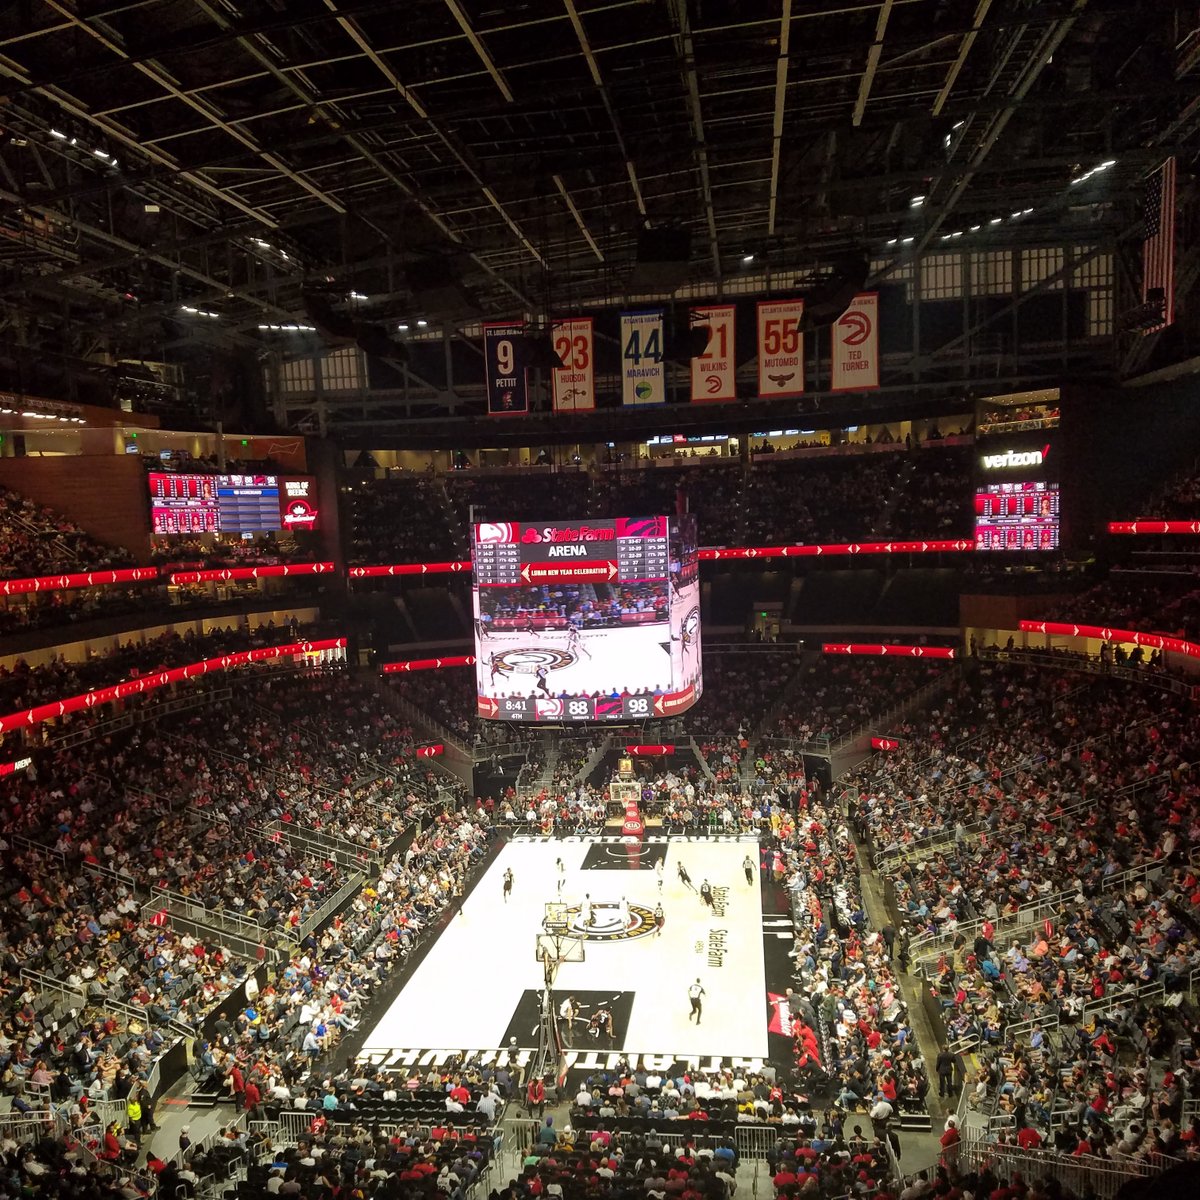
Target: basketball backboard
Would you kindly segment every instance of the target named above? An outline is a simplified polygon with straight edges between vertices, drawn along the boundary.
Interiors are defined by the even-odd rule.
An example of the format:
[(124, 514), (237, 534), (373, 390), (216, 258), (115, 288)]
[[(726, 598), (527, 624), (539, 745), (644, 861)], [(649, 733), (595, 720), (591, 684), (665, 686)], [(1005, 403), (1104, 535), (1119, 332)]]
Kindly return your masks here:
[(548, 933), (562, 933), (566, 931), (568, 924), (568, 905), (561, 902), (546, 902), (543, 920), (543, 929)]
[(624, 805), (630, 802), (637, 802), (640, 798), (641, 792), (640, 785), (635, 782), (623, 782), (618, 780), (609, 783), (610, 801)]
[(543, 963), (580, 963), (586, 960), (583, 938), (541, 932), (537, 937), (535, 957), (537, 961)]

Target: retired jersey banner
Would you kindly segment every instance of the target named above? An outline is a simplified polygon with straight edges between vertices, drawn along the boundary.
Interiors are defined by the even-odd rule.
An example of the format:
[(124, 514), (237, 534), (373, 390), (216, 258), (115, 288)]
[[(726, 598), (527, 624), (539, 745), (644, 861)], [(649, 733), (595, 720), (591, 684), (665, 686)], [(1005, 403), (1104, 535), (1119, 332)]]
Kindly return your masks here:
[(763, 398), (784, 398), (801, 396), (804, 392), (804, 338), (801, 330), (804, 308), (803, 299), (775, 301), (760, 301), (757, 306), (757, 357), (758, 395)]
[(879, 388), (878, 293), (864, 293), (856, 296), (849, 307), (832, 328), (832, 391), (852, 391)]
[(646, 405), (663, 404), (666, 400), (666, 382), (663, 339), (663, 313), (661, 308), (647, 311), (627, 312), (620, 314), (622, 366), (622, 397), (624, 405)]
[(690, 324), (692, 328), (705, 325), (711, 327), (711, 335), (705, 352), (691, 360), (691, 399), (693, 403), (736, 401), (736, 362), (734, 346), (735, 308), (730, 305), (690, 309)]
[(483, 324), (485, 368), (488, 410), (489, 415), (523, 415), (529, 412), (527, 377), (524, 358), (524, 324), (517, 322)]
[(592, 410), (595, 406), (594, 377), (594, 331), (592, 318), (576, 318), (552, 322), (552, 345), (565, 366), (552, 371), (554, 411)]

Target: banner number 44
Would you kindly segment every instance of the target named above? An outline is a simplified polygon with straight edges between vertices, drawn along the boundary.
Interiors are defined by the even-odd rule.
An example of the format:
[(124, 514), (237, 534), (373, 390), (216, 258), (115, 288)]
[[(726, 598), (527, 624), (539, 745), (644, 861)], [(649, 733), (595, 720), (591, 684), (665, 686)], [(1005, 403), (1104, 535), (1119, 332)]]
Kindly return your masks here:
[(658, 327), (647, 330), (644, 342), (642, 338), (643, 330), (635, 327), (630, 330), (630, 334), (623, 351), (623, 358), (637, 364), (647, 360), (657, 363), (662, 362), (661, 331)]

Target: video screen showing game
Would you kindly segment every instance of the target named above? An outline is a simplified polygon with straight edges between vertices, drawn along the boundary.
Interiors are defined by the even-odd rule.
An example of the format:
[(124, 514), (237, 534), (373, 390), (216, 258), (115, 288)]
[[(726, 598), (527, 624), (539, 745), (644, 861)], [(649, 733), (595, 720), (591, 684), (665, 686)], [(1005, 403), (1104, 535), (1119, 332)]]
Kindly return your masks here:
[(478, 714), (483, 718), (529, 722), (623, 721), (675, 716), (691, 707), (703, 693), (696, 521), (693, 514), (580, 522), (488, 522), (472, 527), (473, 590)]

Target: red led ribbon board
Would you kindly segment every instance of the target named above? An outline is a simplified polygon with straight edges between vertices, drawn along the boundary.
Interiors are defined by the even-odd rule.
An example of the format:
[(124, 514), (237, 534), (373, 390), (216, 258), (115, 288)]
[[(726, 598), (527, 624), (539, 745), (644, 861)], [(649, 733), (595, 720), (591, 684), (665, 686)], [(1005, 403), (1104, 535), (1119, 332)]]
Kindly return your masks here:
[(970, 539), (952, 540), (896, 540), (884, 542), (861, 542), (849, 543), (716, 548), (700, 549), (697, 557), (702, 560), (739, 560), (743, 559), (836, 556), (866, 554), (972, 552), (976, 544)]
[(947, 660), (956, 658), (955, 648), (949, 647), (937, 647), (914, 645), (879, 644), (828, 643), (822, 645), (822, 653), (832, 655), (904, 657)]
[(1133, 521), (1110, 522), (1107, 527), (1109, 534), (1128, 535), (1177, 535), (1200, 534), (1200, 520), (1137, 520)]
[(158, 567), (131, 568), (13, 579), (0, 581), (0, 594), (9, 595), (58, 591), (90, 587), (153, 581), (160, 577)]
[(93, 708), (208, 674), (252, 663), (345, 647), (345, 637), (282, 645), (232, 653), (161, 672), (150, 674), (82, 694), (61, 699), (0, 717), (0, 734), (42, 723), (76, 711)]
[(872, 749), (888, 752), (894, 751), (898, 749), (900, 744), (898, 740), (893, 738), (875, 736), (871, 738), (870, 744)]
[(428, 759), (444, 756), (445, 748), (443, 744), (431, 744), (418, 747), (416, 750), (416, 757)]
[(326, 574), (334, 570), (333, 562), (315, 562), (258, 566), (249, 568), (227, 568), (173, 573), (169, 579), (172, 585), (211, 582), (240, 581), (276, 577), (293, 577)]
[(1093, 638), (1109, 642), (1130, 643), (1147, 648), (1176, 653), (1189, 657), (1200, 657), (1200, 643), (1193, 642), (1163, 634), (1064, 622), (1044, 622), (1023, 620), (1018, 624), (1022, 631), (1058, 636)]
[(351, 579), (444, 573), (470, 572), (473, 564), (469, 561), (396, 564), (384, 564), (350, 567), (347, 573)]
[(432, 670), (475, 665), (477, 659), (472, 655), (466, 655), (414, 660), (404, 660), (382, 664), (380, 669), (383, 674), (404, 673), (426, 670)]
[(670, 756), (674, 754), (676, 747), (672, 744), (660, 744), (656, 745), (626, 745), (625, 751), (628, 755), (649, 757)]

